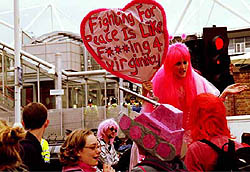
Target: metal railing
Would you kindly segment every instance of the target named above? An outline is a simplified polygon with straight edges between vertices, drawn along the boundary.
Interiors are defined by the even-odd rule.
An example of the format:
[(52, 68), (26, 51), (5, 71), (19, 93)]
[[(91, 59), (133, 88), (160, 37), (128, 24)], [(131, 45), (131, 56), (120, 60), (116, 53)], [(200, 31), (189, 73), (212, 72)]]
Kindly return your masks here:
[(149, 103), (154, 104), (152, 105), (158, 106), (161, 104), (159, 103), (158, 102), (148, 98), (137, 93), (123, 87), (119, 87), (119, 89), (123, 91), (131, 94), (143, 100), (148, 102)]
[[(8, 111), (13, 111), (14, 107), (14, 98), (10, 96), (2, 94), (2, 92), (0, 92), (0, 109), (7, 112)], [(14, 91), (9, 88), (7, 89), (12, 91)]]

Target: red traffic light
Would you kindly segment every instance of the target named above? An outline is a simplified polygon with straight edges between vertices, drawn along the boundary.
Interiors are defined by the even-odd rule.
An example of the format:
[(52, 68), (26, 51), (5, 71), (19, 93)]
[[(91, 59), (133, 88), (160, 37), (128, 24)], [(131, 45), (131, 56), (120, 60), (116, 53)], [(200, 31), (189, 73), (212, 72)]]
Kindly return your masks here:
[(219, 36), (216, 36), (213, 40), (216, 50), (220, 50), (223, 49), (224, 43), (223, 39)]
[(216, 61), (217, 66), (218, 65), (220, 65), (220, 60), (218, 58)]

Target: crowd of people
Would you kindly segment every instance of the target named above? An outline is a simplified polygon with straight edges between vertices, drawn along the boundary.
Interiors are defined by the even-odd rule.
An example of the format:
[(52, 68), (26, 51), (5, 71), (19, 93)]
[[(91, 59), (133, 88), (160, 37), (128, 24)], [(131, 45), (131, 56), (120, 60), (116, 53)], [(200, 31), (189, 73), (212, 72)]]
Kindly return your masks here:
[[(143, 95), (147, 97), (152, 90), (162, 106), (156, 107), (144, 102), (142, 106), (136, 102), (136, 97), (131, 97), (131, 101), (123, 106), (135, 106), (134, 110), (141, 114), (134, 119), (132, 119), (125, 114), (118, 122), (111, 118), (101, 122), (97, 128), (97, 134), (88, 129), (76, 129), (69, 133), (60, 148), (59, 160), (61, 165), (56, 169), (54, 164), (47, 159), (49, 159), (47, 146), (43, 147), (44, 143), (43, 136), (47, 127), (49, 124), (47, 108), (41, 103), (31, 103), (23, 108), (22, 117), (22, 122), (23, 128), (17, 127), (11, 127), (4, 121), (0, 121), (0, 171), (61, 171), (66, 172), (75, 171), (90, 172), (101, 171), (105, 172), (122, 171), (151, 171), (213, 171), (217, 161), (218, 155), (213, 149), (206, 144), (199, 141), (205, 139), (220, 147), (226, 144), (229, 139), (233, 139), (227, 124), (226, 115), (226, 111), (223, 101), (228, 94), (236, 94), (248, 89), (245, 85), (237, 84), (230, 85), (220, 94), (218, 90), (209, 82), (195, 71), (192, 67), (188, 49), (183, 43), (177, 43), (170, 46), (167, 56), (163, 66), (159, 70), (151, 81), (143, 82)], [(120, 146), (115, 145), (119, 130), (126, 135), (126, 142), (130, 141), (130, 145), (119, 144)], [(235, 145), (236, 149), (247, 146), (249, 144), (242, 144), (235, 141)], [(93, 102), (89, 100), (89, 109), (95, 108), (92, 104)], [(120, 152), (118, 151), (125, 147), (127, 150)], [(137, 157), (137, 161), (132, 157)], [(131, 149), (132, 141), (133, 145)]]

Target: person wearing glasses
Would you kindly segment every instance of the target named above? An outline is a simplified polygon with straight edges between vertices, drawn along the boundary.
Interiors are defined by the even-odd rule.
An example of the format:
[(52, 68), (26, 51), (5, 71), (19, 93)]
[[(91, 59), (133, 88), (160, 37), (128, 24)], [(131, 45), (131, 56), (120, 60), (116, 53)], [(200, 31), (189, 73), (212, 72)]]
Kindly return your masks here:
[[(97, 168), (98, 161), (100, 154), (101, 151), (99, 142), (94, 134), (91, 130), (77, 129), (71, 133), (69, 134), (60, 149), (60, 162), (62, 163), (63, 167), (62, 171), (65, 172), (73, 171), (76, 172), (76, 171), (83, 172), (97, 172), (101, 171)], [(114, 171), (110, 165), (104, 163), (103, 168), (103, 172), (114, 172)]]
[(99, 140), (101, 147), (101, 151), (99, 159), (99, 163), (102, 164), (106, 163), (114, 167), (117, 163), (118, 163), (119, 159), (118, 155), (114, 147), (114, 140), (117, 135), (119, 126), (118, 125), (116, 121), (112, 118), (108, 119), (107, 119), (101, 122), (98, 127), (97, 136)]

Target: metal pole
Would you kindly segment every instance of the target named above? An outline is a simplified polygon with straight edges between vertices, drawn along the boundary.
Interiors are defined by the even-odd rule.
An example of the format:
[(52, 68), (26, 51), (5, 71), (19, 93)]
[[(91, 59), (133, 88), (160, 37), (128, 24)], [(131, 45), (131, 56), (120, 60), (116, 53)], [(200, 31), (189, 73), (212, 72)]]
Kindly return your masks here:
[(143, 100), (148, 102), (149, 103), (154, 104), (152, 105), (158, 106), (161, 104), (157, 102), (148, 98), (134, 92), (128, 89), (121, 87), (119, 87), (119, 89), (126, 92), (136, 96)]
[[(62, 89), (62, 64), (61, 53), (56, 53), (55, 55), (56, 63), (57, 79), (57, 89), (60, 90)], [(63, 119), (62, 102), (62, 95), (57, 95), (56, 98), (56, 109), (59, 109), (60, 111), (60, 134), (62, 137), (63, 133)]]
[[(57, 89), (60, 90), (62, 89), (62, 75), (61, 60), (61, 55), (60, 53), (56, 53), (55, 55), (56, 59), (56, 61), (57, 67), (56, 65), (57, 73)], [(62, 97), (61, 95), (57, 95), (56, 98), (56, 109), (62, 109)]]
[(19, 0), (14, 0), (14, 38), (15, 42), (14, 46), (15, 58), (15, 121), (14, 126), (22, 126), (21, 123), (21, 87), (19, 81), (19, 76), (21, 76), (22, 75), (18, 75), (20, 71), (19, 71), (21, 67), (20, 60), (20, 51), (21, 47), (20, 34), (20, 27), (19, 8)]
[(86, 77), (85, 79), (85, 107), (87, 107), (88, 103), (88, 82)]
[[(119, 90), (120, 104), (121, 105), (122, 105), (124, 101), (124, 97), (123, 99), (124, 96), (123, 93), (124, 92), (118, 89)], [(121, 78), (119, 78), (119, 87), (123, 87), (123, 79)]]
[(81, 127), (84, 128), (85, 126), (84, 119), (85, 121), (84, 108), (82, 105), (81, 109), (82, 109), (81, 122)]
[(176, 26), (174, 32), (174, 36), (180, 26), (185, 15), (192, 1), (193, 0), (189, 0), (186, 5), (182, 13), (181, 17), (178, 22)]
[[(32, 85), (33, 93), (33, 97), (32, 101), (35, 102), (37, 101), (37, 96), (36, 93), (37, 95), (37, 90), (35, 89), (38, 89), (37, 86), (36, 87), (34, 83), (30, 84)], [(25, 85), (26, 85), (26, 84), (25, 83)]]
[(107, 81), (106, 77), (106, 73), (104, 76), (104, 95), (105, 101), (104, 114), (104, 121), (106, 119), (107, 105), (107, 83), (106, 79)]
[[(54, 5), (50, 4), (51, 6), (51, 13), (52, 11), (60, 27), (60, 30), (65, 30), (59, 16), (55, 8), (54, 9)], [(52, 31), (53, 31), (53, 30), (52, 29)]]
[[(84, 51), (83, 50), (84, 56), (84, 71), (87, 71), (88, 69), (88, 61), (87, 50), (85, 46), (83, 45), (82, 44), (82, 48)], [(88, 103), (88, 84), (87, 86), (88, 82), (87, 84), (87, 78), (85, 78), (85, 107), (87, 107)]]
[(60, 112), (60, 118), (61, 116), (60, 121), (60, 125), (61, 123), (60, 128), (60, 134), (62, 137), (63, 133), (63, 111), (61, 107)]
[(247, 18), (246, 18), (239, 13), (232, 9), (231, 7), (227, 6), (219, 1), (217, 0), (212, 0), (216, 3), (230, 12), (241, 19), (242, 20), (248, 23), (249, 24), (250, 24), (250, 20)]
[[(26, 57), (31, 60), (41, 64), (53, 71), (55, 68), (56, 67), (52, 64), (48, 63), (48, 62), (37, 57), (31, 54), (24, 51), (20, 50), (20, 54), (22, 55), (22, 58)], [(0, 44), (9, 49), (15, 51), (15, 47), (14, 49), (11, 45), (5, 43), (0, 40)], [(26, 58), (25, 60), (27, 61)]]
[(66, 105), (67, 103), (66, 107), (69, 108), (69, 86), (68, 81), (67, 79), (66, 86)]
[(51, 31), (53, 31), (53, 22), (54, 24), (53, 19), (53, 9), (51, 4), (48, 5), (48, 6), (51, 10)]
[(87, 50), (85, 46), (83, 46), (84, 52), (84, 71), (87, 71), (88, 69), (88, 61)]
[(38, 64), (37, 69), (37, 93), (38, 97), (37, 98), (37, 102), (40, 103), (40, 69)]
[(246, 0), (241, 0), (241, 1), (248, 10), (250, 13), (250, 5), (248, 4), (246, 4), (248, 3), (244, 1)]
[(79, 106), (78, 99), (78, 94), (79, 88), (76, 87), (75, 90), (76, 96), (75, 94), (76, 98), (75, 97), (76, 100), (75, 102), (78, 109)]
[(2, 50), (2, 92), (5, 97), (5, 76), (4, 78), (5, 74), (5, 55)]
[(50, 7), (48, 6), (46, 7), (42, 10), (34, 17), (33, 16), (33, 20), (22, 30), (27, 31), (29, 28), (30, 30), (31, 25), (32, 27), (36, 21), (40, 18), (43, 13), (44, 15), (44, 12)]

